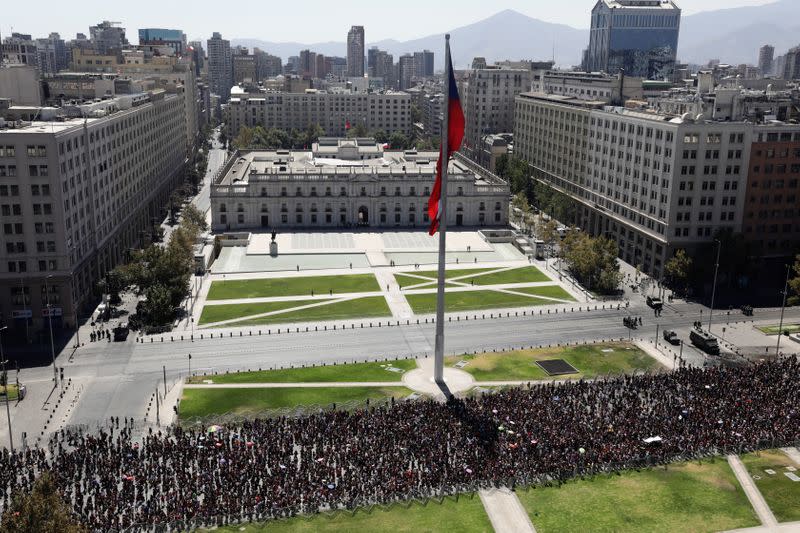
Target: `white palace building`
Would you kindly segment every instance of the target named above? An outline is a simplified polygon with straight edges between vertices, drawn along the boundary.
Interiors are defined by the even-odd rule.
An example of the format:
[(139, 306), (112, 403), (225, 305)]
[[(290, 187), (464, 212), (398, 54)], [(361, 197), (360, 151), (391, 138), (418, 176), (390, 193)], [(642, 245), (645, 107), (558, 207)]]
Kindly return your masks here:
[[(370, 138), (320, 138), (311, 151), (265, 150), (235, 152), (216, 177), (211, 189), (212, 229), (216, 233), (252, 229), (329, 229), (363, 227), (382, 228), (427, 228), (429, 222), (426, 206), (435, 178), (437, 152), (385, 151), (383, 146)], [(457, 154), (449, 164), (448, 205), (448, 224), (452, 227), (499, 227), (507, 225), (510, 190), (506, 182)]]

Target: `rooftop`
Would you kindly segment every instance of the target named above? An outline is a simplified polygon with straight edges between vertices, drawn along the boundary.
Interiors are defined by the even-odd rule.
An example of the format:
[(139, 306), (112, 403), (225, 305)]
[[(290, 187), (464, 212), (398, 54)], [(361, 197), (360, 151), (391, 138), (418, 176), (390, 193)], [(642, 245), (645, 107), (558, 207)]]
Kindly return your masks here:
[[(259, 181), (288, 179), (300, 175), (319, 175), (324, 179), (329, 176), (344, 175), (350, 176), (393, 177), (406, 176), (411, 177), (424, 176), (432, 178), (435, 173), (438, 151), (397, 151), (385, 150), (384, 146), (368, 138), (350, 139), (322, 138), (309, 150), (261, 150), (242, 152), (231, 158), (217, 178), (216, 185), (245, 185), (254, 177), (258, 177)], [(450, 162), (448, 173), (453, 176), (474, 176), (476, 185), (497, 185), (502, 183), (496, 176), (472, 166), (465, 160), (457, 158)]]

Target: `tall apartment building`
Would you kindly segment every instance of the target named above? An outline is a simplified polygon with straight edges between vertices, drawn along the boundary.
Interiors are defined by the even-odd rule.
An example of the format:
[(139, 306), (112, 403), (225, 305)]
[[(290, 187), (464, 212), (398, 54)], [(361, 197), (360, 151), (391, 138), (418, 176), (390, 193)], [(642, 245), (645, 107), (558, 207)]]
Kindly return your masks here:
[(579, 205), (578, 224), (593, 235), (604, 235), (618, 242), (620, 257), (657, 278), (662, 276), (665, 263), (679, 247), (689, 251), (710, 244), (716, 231), (726, 228), (741, 232), (752, 128), (751, 123), (714, 121), (687, 113), (682, 116), (668, 115), (651, 110), (639, 110), (561, 96), (539, 93), (524, 93), (517, 98), (517, 117), (514, 131), (515, 155), (528, 162), (532, 169), (534, 179), (547, 183), (574, 199)]
[[(225, 166), (211, 188), (212, 229), (217, 232), (242, 230), (252, 228), (322, 228), (349, 227), (408, 228), (428, 226), (427, 202), (435, 179), (437, 152), (417, 152), (387, 151), (373, 139), (364, 138), (352, 139), (322, 138), (305, 151), (255, 151), (237, 152)], [(509, 187), (507, 183), (457, 154), (448, 169), (448, 223), (452, 227), (503, 226), (507, 224)]]
[(783, 63), (782, 76), (784, 80), (800, 80), (800, 46), (791, 49), (785, 54)]
[(36, 43), (29, 34), (22, 34), (14, 32), (10, 37), (4, 38), (1, 46), (2, 50), (2, 62), (13, 64), (28, 65), (39, 69), (39, 57)]
[(347, 42), (347, 73), (348, 77), (363, 77), (365, 73), (365, 67), (364, 63), (365, 55), (365, 32), (363, 26), (352, 26), (348, 33)]
[(747, 190), (744, 207), (743, 235), (753, 245), (755, 254), (766, 257), (774, 256), (781, 257), (793, 256), (800, 246), (800, 154), (800, 128), (797, 124), (773, 122), (754, 126), (752, 148), (747, 175)]
[(203, 70), (205, 58), (205, 52), (202, 41), (193, 41), (189, 43), (189, 49), (192, 55), (192, 59), (195, 67), (195, 75), (199, 78), (201, 71)]
[(221, 102), (227, 102), (230, 96), (230, 91), (233, 84), (233, 75), (232, 54), (229, 41), (222, 38), (220, 33), (214, 32), (212, 36), (207, 42), (208, 64), (208, 71), (209, 85), (212, 92), (219, 96)]
[(248, 54), (248, 50), (245, 48), (232, 55), (233, 81), (236, 84), (241, 83), (247, 80), (254, 82), (258, 81), (257, 73), (256, 56)]
[(125, 32), (125, 28), (119, 27), (116, 22), (104, 21), (97, 25), (90, 27), (90, 40), (95, 51), (100, 55), (109, 55), (118, 53), (129, 44), (126, 38)]
[(388, 133), (398, 132), (411, 135), (411, 98), (407, 93), (386, 91), (381, 93), (327, 92), (312, 90), (296, 93), (267, 91), (256, 93), (247, 93), (236, 88), (229, 103), (222, 110), (228, 138), (236, 138), (241, 127), (261, 126), (267, 129), (275, 128), (289, 131), (293, 129), (304, 130), (310, 125), (319, 124), (327, 136), (345, 136), (348, 121), (352, 126), (362, 124), (370, 131), (382, 130)]
[(170, 194), (179, 181), (187, 154), (185, 142), (186, 128), (182, 89), (170, 93), (160, 90), (64, 108), (0, 108), (0, 115), (10, 120), (0, 130), (0, 225), (0, 318), (5, 325), (20, 330), (43, 327), (45, 318), (52, 316), (54, 327), (75, 327), (76, 309), (90, 303), (97, 281), (123, 260), (128, 249), (143, 245), (152, 226), (160, 221)]
[(515, 99), (520, 93), (531, 91), (533, 72), (528, 69), (501, 68), (497, 66), (470, 70), (461, 85), (462, 103), (465, 115), (466, 125), (464, 152), (474, 160), (474, 153), (482, 144), (482, 136), (495, 133), (506, 133), (514, 130)]
[(417, 72), (417, 64), (414, 56), (410, 54), (405, 54), (398, 59), (398, 88), (401, 90), (406, 90), (412, 87), (414, 83), (413, 81)]
[(652, 79), (671, 79), (676, 60), (680, 26), (681, 10), (673, 0), (598, 0), (591, 13), (590, 40), (584, 71), (601, 71), (614, 74), (623, 69), (627, 75)]
[(432, 77), (434, 74), (434, 57), (435, 59), (434, 52), (428, 50), (423, 50), (422, 55), (422, 77)]
[(764, 45), (759, 50), (758, 68), (762, 75), (765, 76), (772, 74), (775, 49), (774, 46), (768, 45)]

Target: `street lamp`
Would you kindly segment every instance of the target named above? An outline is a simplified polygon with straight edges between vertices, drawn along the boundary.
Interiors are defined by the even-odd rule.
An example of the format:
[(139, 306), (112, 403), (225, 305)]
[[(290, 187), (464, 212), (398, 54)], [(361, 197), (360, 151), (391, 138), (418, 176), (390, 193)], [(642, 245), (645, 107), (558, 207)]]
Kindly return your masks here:
[(188, 363), (189, 373), (189, 377), (191, 377), (191, 361), (192, 357), (190, 353), (188, 355)]
[[(9, 431), (9, 437), (10, 449), (12, 453), (14, 452), (13, 439), (13, 434), (11, 422), (9, 402), (8, 377), (6, 373), (6, 361), (3, 354), (2, 343), (2, 331), (6, 330), (8, 326), (0, 327), (0, 364), (2, 364), (2, 375), (4, 376), (5, 386), (5, 399), (8, 423)], [(19, 395), (19, 388), (18, 393)]]
[(782, 328), (785, 308), (788, 290), (788, 285), (791, 268), (790, 265), (786, 265), (786, 280), (784, 289), (782, 292), (783, 297), (782, 302), (781, 314), (776, 349), (776, 357), (778, 357), (782, 334), (783, 334)]
[(52, 310), (51, 305), (49, 301), (49, 287), (48, 280), (54, 276), (50, 275), (46, 276), (45, 280), (46, 300), (46, 306), (48, 310), (49, 331), (50, 335), (51, 350), (51, 354), (53, 366), (54, 376), (54, 385), (58, 385), (58, 375), (55, 361), (54, 346), (53, 334), (52, 325)]
[(721, 241), (718, 239), (714, 239), (717, 243), (717, 254), (716, 258), (714, 280), (712, 290), (712, 295), (710, 311), (709, 316), (709, 333), (711, 333), (712, 319), (715, 300), (715, 296), (720, 257), (721, 247)]

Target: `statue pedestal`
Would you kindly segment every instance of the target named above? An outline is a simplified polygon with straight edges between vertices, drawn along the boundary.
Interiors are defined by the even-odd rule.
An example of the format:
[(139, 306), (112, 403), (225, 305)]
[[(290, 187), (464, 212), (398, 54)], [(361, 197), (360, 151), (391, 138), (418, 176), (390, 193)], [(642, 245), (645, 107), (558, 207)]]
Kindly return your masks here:
[(278, 246), (277, 242), (271, 240), (270, 245), (270, 254), (273, 258), (278, 256)]

